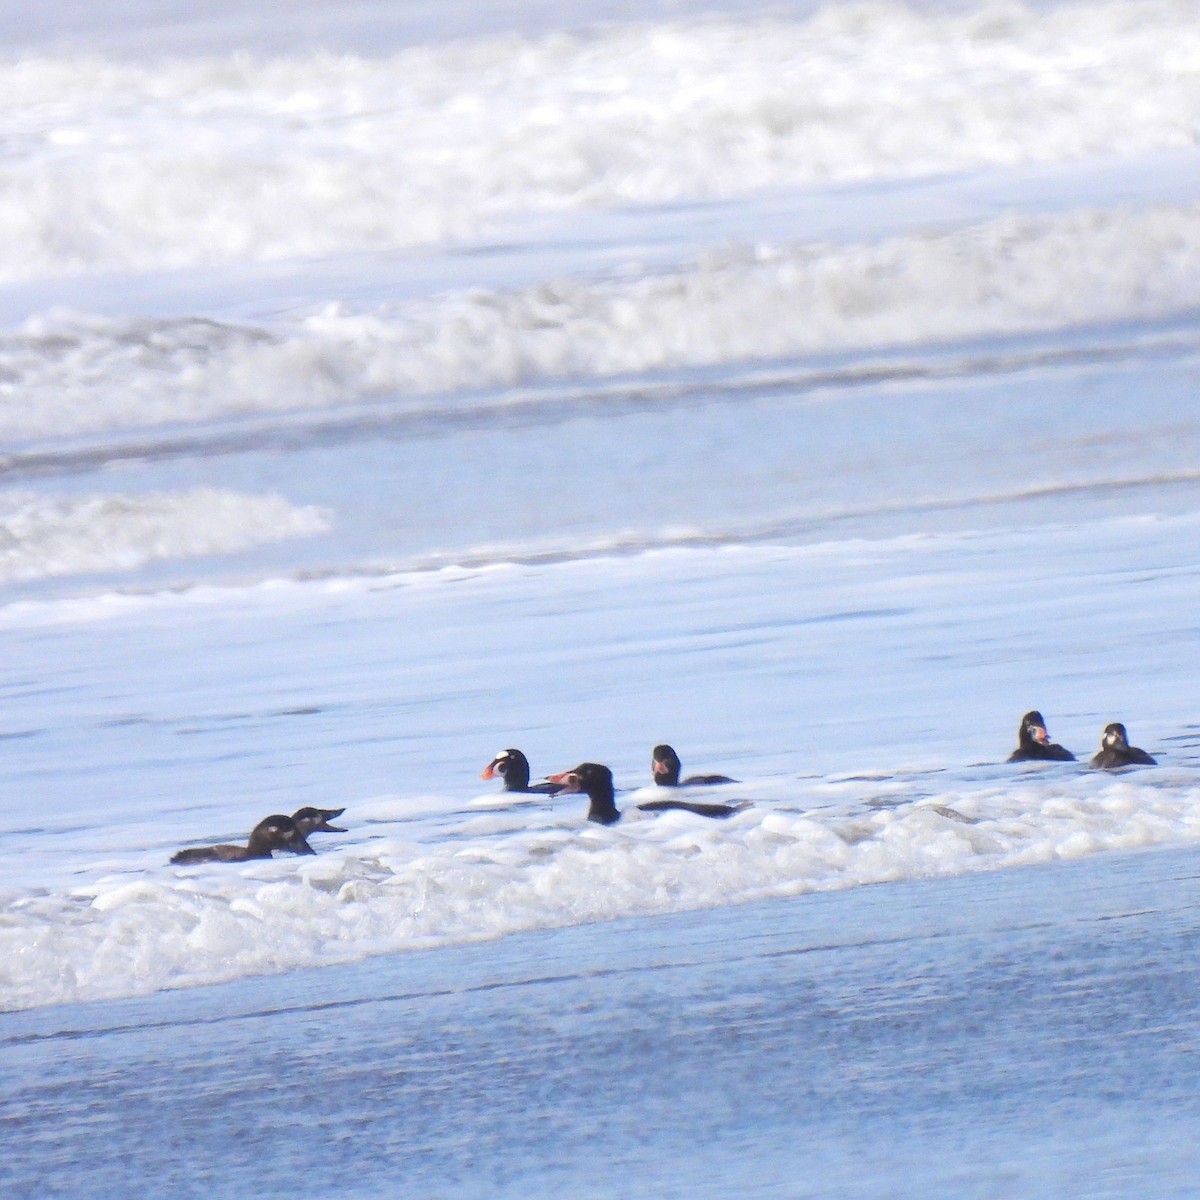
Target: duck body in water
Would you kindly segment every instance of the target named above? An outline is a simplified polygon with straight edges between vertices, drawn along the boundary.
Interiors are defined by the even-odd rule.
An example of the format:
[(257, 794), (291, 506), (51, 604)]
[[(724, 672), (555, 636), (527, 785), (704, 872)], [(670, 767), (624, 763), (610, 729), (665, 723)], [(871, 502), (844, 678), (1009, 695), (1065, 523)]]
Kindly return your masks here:
[(486, 781), (499, 775), (504, 783), (503, 791), (510, 792), (545, 794), (553, 794), (556, 790), (556, 785), (549, 783), (530, 784), (531, 769), (527, 758), (520, 749), (508, 748), (498, 753), (479, 776)]
[(669, 787), (701, 785), (712, 785), (738, 782), (731, 778), (720, 774), (702, 775), (693, 775), (680, 780), (681, 760), (671, 745), (660, 744), (652, 751), (652, 770), (654, 781), (658, 786)]
[[(590, 802), (588, 820), (605, 825), (615, 824), (622, 815), (615, 805), (612, 772), (606, 765), (592, 763), (582, 763), (572, 770), (549, 776), (549, 780), (555, 787), (554, 796), (578, 793), (586, 794)], [(681, 810), (705, 817), (718, 819), (729, 818), (746, 805), (707, 804), (678, 800), (647, 801), (636, 806), (641, 811)]]
[(170, 858), (171, 863), (181, 865), (208, 862), (241, 862), (272, 857), (276, 849), (298, 854), (311, 855), (316, 853), (306, 841), (305, 835), (292, 817), (275, 813), (259, 822), (251, 832), (246, 846), (223, 844), (182, 849)]
[(1115, 769), (1135, 765), (1156, 765), (1156, 759), (1140, 748), (1130, 746), (1126, 729), (1122, 723), (1115, 722), (1107, 725), (1102, 736), (1101, 750), (1090, 760), (1090, 767), (1100, 769)]
[(1018, 732), (1018, 747), (1008, 757), (1007, 762), (1034, 761), (1075, 761), (1075, 756), (1061, 745), (1050, 742), (1044, 719), (1039, 711), (1032, 710), (1023, 716)]

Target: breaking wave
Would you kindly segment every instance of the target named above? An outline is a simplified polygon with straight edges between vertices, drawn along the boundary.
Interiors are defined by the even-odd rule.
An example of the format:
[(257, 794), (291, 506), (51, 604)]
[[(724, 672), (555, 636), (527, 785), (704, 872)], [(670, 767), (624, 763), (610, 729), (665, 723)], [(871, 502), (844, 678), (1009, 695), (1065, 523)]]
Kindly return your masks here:
[(99, 268), (141, 270), (403, 247), (478, 236), (517, 214), (743, 195), (758, 189), (931, 174), (1194, 146), (1200, 126), (1200, 94), (1193, 83), (1200, 33), (1193, 6), (1177, 0), (1076, 4), (1041, 12), (1006, 3), (967, 13), (920, 14), (892, 2), (832, 7), (807, 20), (699, 21), (600, 28), (583, 33), (422, 46), (377, 59), (337, 55), (268, 59), (245, 55), (136, 65), (89, 58), (25, 57), (0, 66), (0, 276), (8, 280)]
[(810, 244), (728, 248), (685, 266), (630, 278), (567, 278), (510, 291), (477, 289), (357, 310), (345, 303), (332, 303), (286, 324), (258, 325), (206, 319), (119, 319), (60, 314), (37, 317), (0, 339), (0, 437), (10, 442), (469, 391), (838, 352), (852, 352), (1168, 315), (1200, 305), (1200, 208), (1165, 206), (1138, 212), (1079, 211), (1057, 216), (1008, 216), (977, 226), (845, 246)]
[(132, 569), (158, 560), (230, 553), (274, 541), (324, 532), (329, 528), (330, 515), (315, 507), (298, 507), (275, 495), (246, 495), (208, 486), (179, 492), (143, 494), (94, 494), (48, 497), (19, 492), (0, 493), (0, 582), (27, 581), (45, 577)]

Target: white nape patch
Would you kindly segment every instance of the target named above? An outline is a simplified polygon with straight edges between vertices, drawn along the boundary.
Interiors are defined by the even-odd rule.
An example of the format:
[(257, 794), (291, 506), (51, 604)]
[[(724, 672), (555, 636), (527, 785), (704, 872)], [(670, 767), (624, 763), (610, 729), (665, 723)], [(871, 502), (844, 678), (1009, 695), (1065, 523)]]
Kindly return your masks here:
[(319, 534), (330, 529), (331, 516), (320, 508), (294, 506), (280, 496), (242, 494), (222, 489), (203, 487), (186, 491), (139, 494), (97, 494), (48, 497), (22, 492), (0, 493), (0, 581), (25, 581), (52, 576), (131, 570), (157, 560), (231, 553), (287, 538)]

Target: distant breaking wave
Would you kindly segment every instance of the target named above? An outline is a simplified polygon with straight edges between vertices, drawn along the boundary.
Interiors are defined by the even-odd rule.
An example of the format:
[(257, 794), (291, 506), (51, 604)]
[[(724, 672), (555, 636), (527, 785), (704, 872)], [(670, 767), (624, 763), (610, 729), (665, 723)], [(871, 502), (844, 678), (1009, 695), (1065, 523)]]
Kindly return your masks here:
[(0, 439), (11, 443), (271, 413), (313, 411), (395, 399), (632, 376), (642, 372), (714, 366), (834, 352), (854, 352), (1170, 315), (1200, 305), (1200, 207), (1163, 206), (1140, 212), (1077, 212), (1052, 216), (1006, 216), (978, 226), (845, 246), (810, 244), (728, 248), (687, 265), (631, 278), (568, 278), (510, 291), (476, 289), (357, 311), (341, 302), (273, 326), (200, 319), (115, 319), (66, 314), (41, 316), (0, 339)]
[(133, 569), (157, 560), (229, 553), (286, 538), (326, 532), (330, 517), (318, 508), (293, 506), (279, 496), (244, 495), (216, 488), (197, 488), (185, 492), (136, 495), (100, 494), (47, 498), (25, 493), (0, 493), (0, 582), (25, 581), (52, 576)]
[(93, 269), (146, 269), (317, 256), (477, 237), (512, 215), (744, 195), (759, 189), (890, 178), (1194, 147), (1200, 127), (1200, 91), (1194, 83), (1200, 33), (1194, 6), (1179, 0), (1083, 4), (1037, 12), (1006, 3), (967, 13), (924, 15), (890, 3), (837, 6), (806, 20), (700, 21), (603, 28), (586, 34), (516, 37), (417, 48), (379, 59), (330, 55), (293, 59), (215, 58), (132, 65), (96, 59), (23, 58), (0, 67), (0, 277), (9, 281)]

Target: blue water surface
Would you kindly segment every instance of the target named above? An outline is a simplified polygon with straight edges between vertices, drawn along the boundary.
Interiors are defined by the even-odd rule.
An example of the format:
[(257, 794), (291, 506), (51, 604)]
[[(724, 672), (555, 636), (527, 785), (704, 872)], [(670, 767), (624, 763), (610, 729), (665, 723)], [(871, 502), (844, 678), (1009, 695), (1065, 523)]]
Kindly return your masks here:
[(3, 1194), (10, 1197), (423, 1197), (1125, 1197), (1195, 1196), (1200, 1120), (1200, 926), (1192, 852), (1156, 851), (953, 879), (892, 884), (706, 912), (584, 926), (134, 1000), (43, 1009), (0, 1017)]

